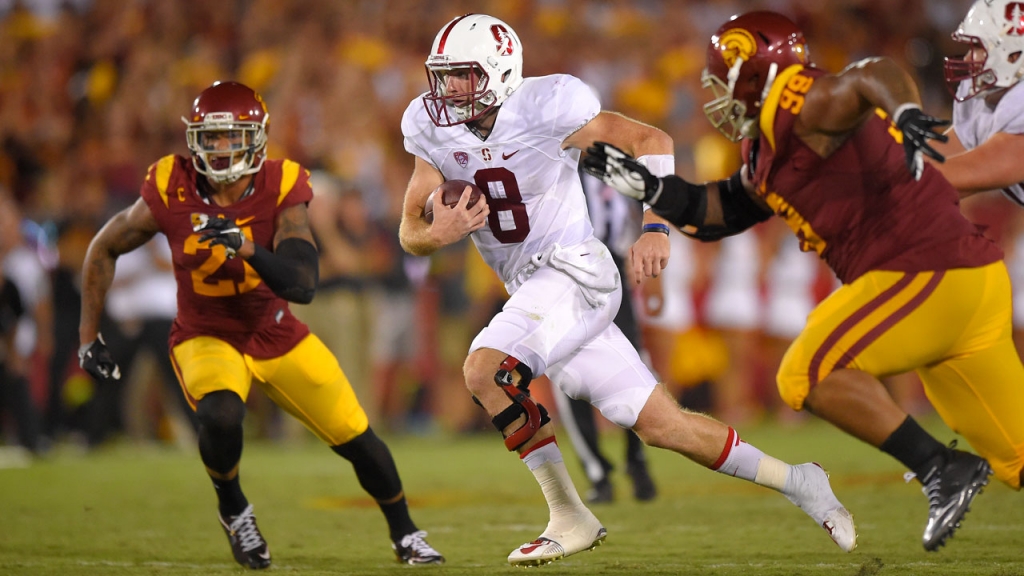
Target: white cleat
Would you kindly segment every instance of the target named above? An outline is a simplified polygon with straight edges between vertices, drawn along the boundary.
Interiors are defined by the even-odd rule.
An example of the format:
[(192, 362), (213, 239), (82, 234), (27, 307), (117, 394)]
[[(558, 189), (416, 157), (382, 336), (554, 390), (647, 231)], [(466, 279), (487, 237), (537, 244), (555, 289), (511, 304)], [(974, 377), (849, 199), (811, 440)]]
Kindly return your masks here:
[(835, 543), (846, 552), (852, 552), (857, 546), (857, 535), (853, 517), (835, 496), (830, 486), (827, 473), (815, 462), (792, 466), (792, 485), (787, 481), (787, 488), (792, 487), (785, 496), (809, 515), (816, 523), (824, 528)]
[(566, 530), (553, 529), (551, 522), (543, 533), (536, 540), (523, 544), (508, 556), (509, 564), (519, 567), (541, 566), (582, 551), (592, 550), (604, 542), (607, 532), (598, 519), (584, 507), (570, 528)]

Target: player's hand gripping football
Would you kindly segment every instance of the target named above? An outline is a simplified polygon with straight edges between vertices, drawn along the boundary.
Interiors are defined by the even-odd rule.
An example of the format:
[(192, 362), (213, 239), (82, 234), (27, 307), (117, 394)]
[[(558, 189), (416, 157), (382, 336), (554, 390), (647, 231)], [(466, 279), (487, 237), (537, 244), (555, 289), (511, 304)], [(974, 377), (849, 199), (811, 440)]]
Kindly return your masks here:
[(477, 201), (469, 207), (473, 189), (467, 186), (461, 190), (458, 202), (453, 205), (444, 203), (444, 192), (439, 190), (435, 201), (431, 231), (433, 238), (442, 246), (446, 246), (462, 240), (470, 234), (487, 226), (490, 210), (487, 201)]
[(630, 156), (615, 146), (604, 142), (595, 142), (593, 146), (587, 147), (587, 154), (583, 161), (585, 171), (601, 180), (624, 195), (653, 205), (660, 196), (662, 189), (662, 181)]
[(904, 104), (895, 111), (894, 116), (896, 126), (901, 130), (908, 168), (913, 175), (915, 180), (920, 180), (924, 166), (923, 155), (925, 154), (941, 163), (945, 161), (944, 156), (938, 152), (927, 141), (931, 139), (944, 143), (948, 141), (948, 136), (934, 131), (933, 128), (947, 126), (951, 123), (947, 120), (942, 120), (923, 113), (920, 108), (913, 104)]
[(225, 247), (228, 258), (234, 258), (239, 250), (245, 242), (245, 235), (237, 224), (232, 220), (219, 217), (212, 217), (203, 225), (194, 231), (201, 233), (200, 239), (200, 243), (210, 241), (210, 246), (221, 245)]
[(80, 366), (96, 379), (101, 381), (110, 379), (119, 380), (121, 376), (119, 367), (106, 346), (101, 334), (97, 334), (97, 338), (91, 342), (83, 345), (79, 348), (78, 354)]

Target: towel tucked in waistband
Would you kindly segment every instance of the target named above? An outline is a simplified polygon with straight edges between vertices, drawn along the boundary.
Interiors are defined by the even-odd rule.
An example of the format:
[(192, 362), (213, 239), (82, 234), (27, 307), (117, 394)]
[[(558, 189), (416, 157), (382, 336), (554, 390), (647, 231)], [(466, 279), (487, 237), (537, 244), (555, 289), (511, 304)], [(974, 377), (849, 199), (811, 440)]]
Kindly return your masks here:
[(548, 266), (569, 276), (579, 285), (587, 303), (596, 308), (606, 304), (611, 293), (618, 289), (620, 280), (618, 272), (605, 246), (598, 241), (594, 240), (565, 249), (556, 243), (531, 256), (531, 264), (519, 277), (524, 279), (543, 266)]

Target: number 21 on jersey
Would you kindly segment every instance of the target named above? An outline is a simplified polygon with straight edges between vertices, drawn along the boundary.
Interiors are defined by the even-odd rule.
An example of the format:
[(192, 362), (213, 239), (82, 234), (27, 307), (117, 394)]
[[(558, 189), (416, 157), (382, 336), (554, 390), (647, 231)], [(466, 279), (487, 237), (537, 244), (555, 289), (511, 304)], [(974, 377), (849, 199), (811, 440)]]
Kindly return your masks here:
[[(222, 246), (214, 246), (204, 245), (199, 242), (200, 234), (191, 234), (186, 238), (183, 249), (184, 254), (197, 255), (201, 249), (209, 251), (209, 256), (199, 267), (191, 271), (192, 282), (194, 292), (200, 295), (218, 297), (232, 296), (248, 292), (256, 288), (262, 280), (250, 265), (242, 259), (244, 275), (240, 283), (230, 279), (217, 280), (213, 283), (207, 282), (208, 278), (219, 270), (228, 261), (226, 249)], [(245, 226), (241, 231), (250, 242), (253, 238), (251, 227)]]

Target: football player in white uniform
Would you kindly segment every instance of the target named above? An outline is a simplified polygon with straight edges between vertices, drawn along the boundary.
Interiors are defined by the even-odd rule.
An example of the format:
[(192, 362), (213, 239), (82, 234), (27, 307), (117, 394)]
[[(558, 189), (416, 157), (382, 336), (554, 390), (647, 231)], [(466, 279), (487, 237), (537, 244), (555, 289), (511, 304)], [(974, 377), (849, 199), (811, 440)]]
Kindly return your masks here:
[(1024, 70), (1024, 18), (1021, 2), (1006, 0), (976, 0), (953, 35), (953, 40), (969, 45), (964, 57), (946, 58), (945, 65), (946, 78), (954, 92), (953, 125), (947, 133), (949, 140), (945, 144), (937, 143), (933, 148), (946, 156), (946, 163), (932, 163), (961, 193), (962, 197), (990, 190), (1001, 190), (1012, 201), (1024, 207), (1024, 164), (1020, 160), (1024, 155), (1024, 84), (1020, 83)]
[[(415, 158), (415, 169), (406, 191), (400, 233), (401, 245), (413, 255), (427, 255), (470, 234), (483, 257), (501, 278), (512, 297), (473, 341), (464, 369), (467, 386), (504, 437), (507, 449), (517, 452), (538, 481), (549, 507), (549, 523), (540, 537), (513, 550), (507, 560), (514, 565), (540, 565), (594, 547), (604, 541), (606, 530), (581, 500), (567, 472), (546, 409), (531, 399), (527, 387), (532, 377), (544, 374), (568, 396), (589, 400), (609, 421), (634, 430), (647, 444), (673, 450), (709, 468), (779, 490), (811, 516), (846, 551), (857, 545), (852, 517), (833, 495), (825, 473), (816, 464), (788, 465), (739, 440), (734, 429), (703, 415), (684, 411), (656, 380), (613, 321), (621, 300), (621, 282), (607, 247), (595, 238), (577, 171), (581, 150), (605, 138), (640, 158), (655, 174), (673, 172), (672, 140), (662, 131), (602, 109), (590, 88), (571, 75), (522, 78), (522, 45), (510, 25), (487, 15), (471, 14), (454, 18), (438, 32), (426, 63), (431, 90), (409, 104), (402, 121), (405, 147)], [(643, 235), (633, 247), (633, 281), (659, 274), (668, 257), (668, 228), (652, 214), (646, 214)], [(474, 181), (487, 197), (468, 208), (469, 186), (456, 206), (446, 208), (436, 201), (432, 225), (423, 218), (426, 199), (445, 179)]]
[[(946, 156), (946, 163), (932, 163), (960, 192), (962, 198), (990, 190), (1001, 190), (1005, 197), (1024, 208), (1024, 164), (1020, 160), (1024, 155), (1024, 83), (1019, 82), (1024, 75), (1024, 19), (1021, 3), (1008, 0), (976, 0), (952, 36), (955, 40), (968, 46), (963, 56), (945, 58), (945, 73), (949, 87), (954, 96), (952, 127), (946, 132), (950, 139), (933, 147)], [(1014, 296), (1014, 328), (1016, 341), (1024, 328), (1024, 306), (1016, 305), (1024, 300), (1024, 261), (1019, 248), (1008, 252), (1006, 263), (1011, 274)]]

